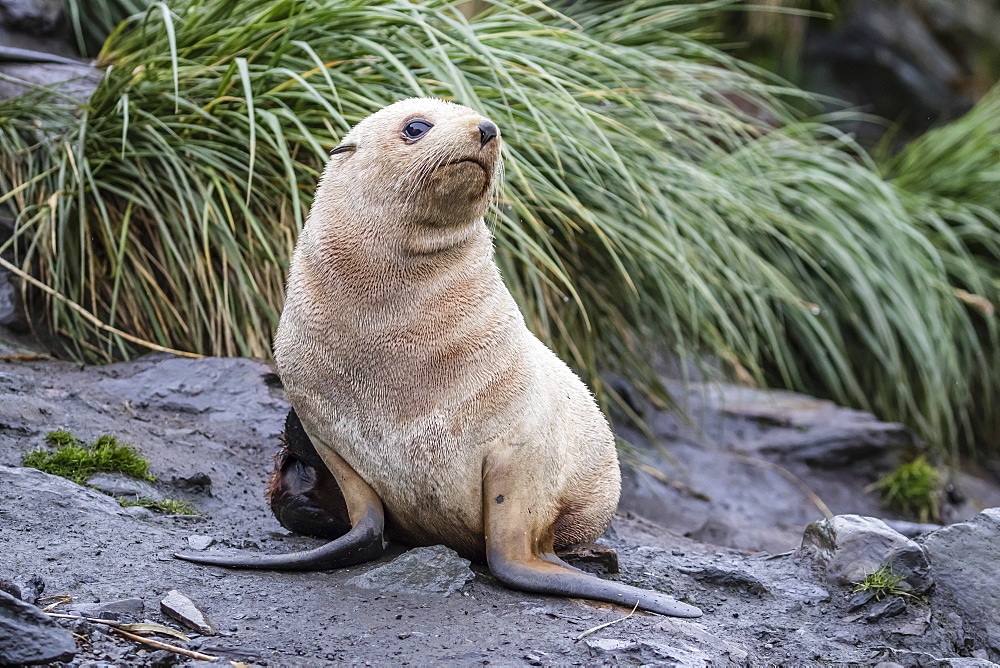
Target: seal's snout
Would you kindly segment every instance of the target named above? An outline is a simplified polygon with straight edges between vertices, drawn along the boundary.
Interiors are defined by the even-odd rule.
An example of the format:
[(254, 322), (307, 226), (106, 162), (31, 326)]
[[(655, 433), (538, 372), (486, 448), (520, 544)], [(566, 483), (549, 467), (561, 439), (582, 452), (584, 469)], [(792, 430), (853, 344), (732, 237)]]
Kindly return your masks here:
[(480, 142), (481, 148), (486, 146), (491, 141), (497, 137), (499, 133), (498, 127), (491, 121), (483, 119), (478, 125), (478, 128), (480, 132)]

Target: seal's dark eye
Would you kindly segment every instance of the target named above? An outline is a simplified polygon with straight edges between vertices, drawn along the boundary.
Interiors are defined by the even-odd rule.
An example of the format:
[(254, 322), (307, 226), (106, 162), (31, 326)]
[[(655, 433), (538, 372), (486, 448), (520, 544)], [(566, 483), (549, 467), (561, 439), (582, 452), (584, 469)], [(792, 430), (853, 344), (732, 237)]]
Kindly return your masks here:
[(402, 133), (405, 140), (414, 141), (420, 138), (433, 127), (433, 124), (423, 119), (415, 119), (408, 122), (403, 126)]

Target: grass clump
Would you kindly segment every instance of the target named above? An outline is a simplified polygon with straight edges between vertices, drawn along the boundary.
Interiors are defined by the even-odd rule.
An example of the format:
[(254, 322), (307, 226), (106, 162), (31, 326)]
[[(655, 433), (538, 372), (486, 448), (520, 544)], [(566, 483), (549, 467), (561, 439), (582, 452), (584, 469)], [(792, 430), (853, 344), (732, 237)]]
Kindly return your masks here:
[[(469, 21), (453, 1), (169, 0), (115, 27), (97, 58), (106, 75), (83, 109), (67, 109), (64, 101), (25, 95), (0, 105), (0, 204), (16, 212), (15, 235), (0, 248), (52, 293), (34, 293), (78, 357), (107, 360), (134, 355), (139, 349), (80, 313), (157, 345), (215, 355), (267, 356), (282, 304), (288, 261), (328, 152), (353, 123), (391, 101), (421, 94), (468, 104), (499, 123), (505, 142), (506, 184), (493, 214), (499, 266), (531, 329), (586, 376), (605, 400), (600, 371), (618, 371), (641, 385), (656, 387), (655, 359), (718, 360), (730, 377), (817, 394), (912, 425), (931, 446), (953, 453), (996, 424), (1000, 377), (995, 260), (1000, 254), (988, 202), (965, 203), (962, 184), (941, 183), (931, 199), (919, 191), (954, 151), (923, 151), (890, 164), (884, 174), (849, 138), (823, 122), (804, 122), (793, 107), (806, 94), (761, 78), (750, 67), (701, 41), (718, 10), (736, 3), (663, 0), (566, 5), (570, 18), (536, 0), (499, 0)], [(986, 165), (997, 142), (989, 127), (1000, 114), (1000, 95), (992, 95), (969, 121), (929, 140), (938, 147), (952, 141)], [(990, 198), (992, 173), (973, 169), (961, 177), (984, 180), (975, 197)]]
[(172, 499), (168, 499), (156, 500), (148, 498), (139, 498), (134, 500), (119, 499), (119, 503), (125, 507), (135, 506), (147, 508), (154, 511), (167, 514), (180, 515), (198, 515), (202, 514), (189, 502)]
[(49, 433), (45, 440), (56, 449), (53, 453), (41, 448), (26, 453), (23, 458), (23, 465), (54, 475), (61, 476), (79, 484), (85, 484), (95, 472), (118, 472), (149, 481), (156, 480), (149, 472), (149, 463), (133, 446), (119, 442), (115, 437), (108, 435), (102, 436), (89, 445), (85, 445), (67, 431), (60, 430)]
[(866, 575), (862, 580), (855, 584), (851, 593), (872, 592), (876, 600), (880, 600), (886, 596), (897, 595), (915, 597), (904, 584), (905, 576), (896, 574), (893, 569), (890, 561), (880, 568)]
[(905, 463), (873, 484), (869, 489), (879, 490), (882, 505), (886, 508), (918, 518), (920, 522), (938, 521), (940, 517), (940, 498), (943, 487), (943, 478), (939, 470), (928, 462), (924, 456), (919, 456), (910, 462)]

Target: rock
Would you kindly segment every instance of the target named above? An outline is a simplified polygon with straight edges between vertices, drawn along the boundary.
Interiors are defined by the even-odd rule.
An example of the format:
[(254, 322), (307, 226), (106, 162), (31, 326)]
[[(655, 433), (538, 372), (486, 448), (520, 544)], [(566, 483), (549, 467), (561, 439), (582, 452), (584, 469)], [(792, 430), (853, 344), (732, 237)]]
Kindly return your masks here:
[(156, 500), (163, 500), (163, 495), (158, 492), (154, 486), (147, 482), (122, 473), (104, 472), (99, 472), (88, 478), (87, 484), (108, 495), (135, 501), (141, 498)]
[(915, 595), (926, 593), (934, 583), (927, 557), (919, 545), (890, 528), (879, 519), (852, 515), (840, 515), (811, 524), (805, 531), (800, 552), (809, 556), (825, 568), (827, 576), (832, 581), (845, 586), (859, 582), (867, 575), (889, 564), (895, 574), (904, 576), (904, 581)]
[(557, 555), (563, 560), (575, 567), (598, 575), (615, 574), (620, 572), (617, 551), (605, 545), (586, 543), (571, 545), (564, 549), (558, 551)]
[(175, 488), (182, 491), (193, 494), (201, 494), (212, 495), (212, 480), (206, 473), (201, 472), (186, 476), (173, 476), (169, 483)]
[(204, 635), (216, 635), (216, 629), (203, 612), (187, 597), (176, 590), (171, 590), (160, 603), (160, 608), (163, 613), (190, 628)]
[(0, 268), (0, 326), (4, 326), (16, 331), (23, 331), (27, 329), (28, 324), (21, 301), (18, 287), (12, 275), (7, 269)]
[(51, 34), (58, 26), (62, 17), (62, 2), (58, 0), (5, 0), (0, 5), (0, 19), (6, 26), (24, 33), (39, 35)]
[(439, 545), (412, 549), (387, 564), (375, 568), (363, 574), (349, 579), (347, 584), (363, 588), (402, 593), (429, 593), (449, 595), (459, 590), (475, 577), (469, 566), (470, 562), (449, 548)]
[(948, 597), (952, 601), (962, 617), (967, 633), (989, 648), (994, 654), (991, 658), (1000, 659), (1000, 582), (997, 577), (1000, 566), (1000, 508), (991, 508), (980, 513), (969, 521), (950, 525), (928, 535), (921, 540), (929, 558), (938, 587), (938, 593)]
[(623, 482), (620, 512), (632, 511), (695, 540), (752, 551), (784, 552), (798, 547), (804, 527), (823, 516), (808, 488), (836, 513), (878, 514), (878, 496), (864, 492), (866, 486), (898, 465), (901, 451), (917, 444), (914, 436), (904, 425), (882, 422), (869, 413), (836, 406), (831, 402), (789, 392), (771, 392), (724, 384), (693, 383), (688, 387), (667, 380), (666, 386), (677, 404), (690, 414), (690, 422), (676, 413), (638, 404), (637, 408), (657, 436), (654, 444), (641, 432), (623, 425), (617, 432), (635, 448), (622, 464)]
[(613, 654), (638, 648), (638, 643), (633, 640), (602, 638), (586, 639), (587, 646), (599, 653), (604, 654)]
[(725, 587), (746, 591), (755, 595), (760, 596), (767, 592), (767, 588), (759, 579), (748, 573), (738, 570), (728, 570), (713, 566), (692, 568), (679, 568), (680, 571), (691, 575), (694, 579)]
[(151, 521), (155, 519), (156, 515), (150, 509), (140, 506), (126, 506), (124, 509), (126, 513), (136, 519), (144, 521)]
[(68, 607), (69, 614), (77, 614), (86, 617), (119, 621), (136, 621), (142, 618), (144, 611), (143, 600), (136, 598), (130, 598), (97, 603), (75, 603)]
[(0, 466), (0, 508), (27, 505), (44, 510), (53, 525), (71, 526), (85, 518), (98, 520), (128, 515), (117, 501), (95, 490), (78, 485), (68, 480), (30, 468)]
[(0, 665), (15, 664), (38, 664), (56, 661), (70, 661), (76, 653), (75, 642), (71, 633), (57, 624), (37, 608), (16, 598), (5, 592), (0, 592)]
[[(663, 633), (663, 641), (653, 633), (644, 640), (657, 646), (658, 663), (668, 658), (681, 661), (680, 666), (714, 666), (747, 665), (750, 655), (741, 648), (719, 636), (709, 632), (703, 624), (676, 618), (669, 618), (654, 626), (655, 630)], [(677, 656), (680, 652), (688, 652), (688, 657)]]
[(215, 538), (211, 536), (201, 535), (194, 535), (186, 537), (190, 548), (199, 551), (205, 550), (216, 542)]
[(20, 600), (23, 600), (21, 591), (19, 586), (11, 580), (6, 578), (0, 577), (0, 591), (8, 594)]
[(906, 605), (900, 596), (895, 596), (879, 602), (872, 606), (870, 612), (866, 615), (865, 620), (870, 623), (876, 622), (882, 619), (898, 615), (905, 611)]
[(84, 63), (69, 64), (64, 62), (0, 62), (0, 74), (6, 75), (0, 80), (0, 100), (10, 99), (44, 87), (53, 89), (54, 93), (47, 98), (50, 103), (63, 102), (67, 104), (81, 104), (86, 102), (96, 89), (102, 78), (104, 72)]
[(105, 379), (97, 383), (100, 390), (131, 400), (140, 405), (158, 408), (176, 413), (195, 415), (205, 414), (210, 421), (238, 421), (252, 425), (262, 435), (277, 438), (281, 433), (288, 408), (287, 404), (273, 397), (262, 376), (271, 370), (264, 364), (245, 359), (226, 358), (179, 359), (169, 358), (157, 362), (131, 376)]

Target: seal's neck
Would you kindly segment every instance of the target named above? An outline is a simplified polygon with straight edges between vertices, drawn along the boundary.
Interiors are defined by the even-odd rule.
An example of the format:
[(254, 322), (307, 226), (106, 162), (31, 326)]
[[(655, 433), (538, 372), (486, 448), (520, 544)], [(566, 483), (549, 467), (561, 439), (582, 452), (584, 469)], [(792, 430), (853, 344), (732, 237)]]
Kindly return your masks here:
[(310, 274), (310, 282), (321, 284), (323, 291), (363, 308), (384, 305), (399, 308), (428, 293), (427, 287), (457, 280), (493, 280), (498, 273), (494, 264), (492, 236), (482, 218), (470, 225), (446, 227), (415, 225), (387, 234), (376, 227), (363, 224), (340, 225), (333, 234), (329, 228), (320, 231), (307, 226), (297, 245), (290, 280), (295, 280), (297, 274)]

